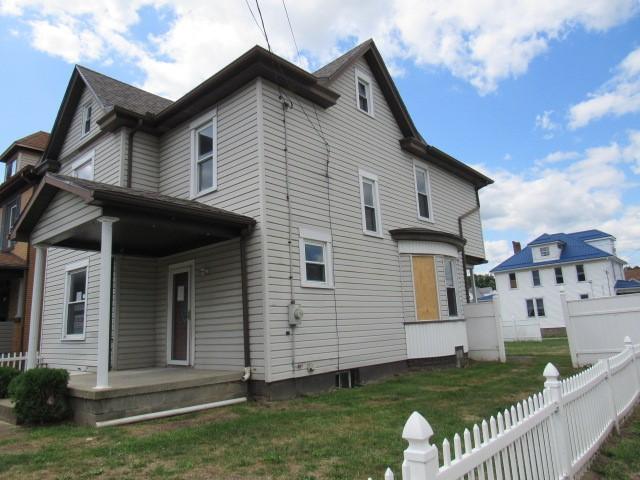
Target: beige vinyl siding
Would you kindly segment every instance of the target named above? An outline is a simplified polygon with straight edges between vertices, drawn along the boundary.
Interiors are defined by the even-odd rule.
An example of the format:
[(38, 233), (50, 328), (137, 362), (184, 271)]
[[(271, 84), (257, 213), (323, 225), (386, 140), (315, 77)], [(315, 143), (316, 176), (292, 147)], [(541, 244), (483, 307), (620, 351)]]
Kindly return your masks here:
[[(160, 168), (159, 139), (156, 137), (144, 132), (136, 132), (133, 138), (133, 150), (132, 179), (131, 188), (149, 191), (158, 191), (158, 187), (160, 176)], [(129, 135), (128, 132), (124, 135), (124, 147), (126, 150)], [(126, 185), (126, 163), (125, 161), (123, 174), (125, 179), (123, 184)]]
[(120, 131), (112, 133), (107, 133), (100, 137), (86, 143), (81, 150), (61, 160), (60, 174), (65, 175), (71, 175), (73, 162), (94, 149), (95, 154), (94, 159), (94, 181), (104, 183), (115, 185), (120, 185), (123, 142), (123, 137)]
[[(69, 370), (86, 370), (95, 371), (97, 356), (97, 329), (99, 302), (99, 282), (100, 260), (99, 254), (56, 248), (48, 248), (47, 253), (43, 309), (42, 316), (41, 353), (43, 362), (50, 368), (65, 368)], [(66, 266), (84, 259), (88, 259), (87, 284), (87, 304), (85, 334), (85, 340), (62, 340), (64, 307), (64, 298), (66, 271)]]
[[(59, 158), (63, 159), (72, 154), (80, 147), (90, 141), (93, 137), (99, 133), (100, 129), (96, 122), (104, 113), (104, 111), (98, 101), (89, 88), (85, 87), (82, 92), (78, 103), (69, 125), (67, 133), (59, 154)], [(83, 137), (82, 132), (83, 107), (88, 104), (92, 105), (91, 127), (89, 133)]]
[(41, 154), (23, 150), (18, 153), (17, 157), (17, 168), (20, 169), (30, 165), (33, 166), (37, 164), (41, 158)]
[[(353, 66), (331, 85), (341, 96), (336, 105), (326, 110), (316, 109), (331, 150), (330, 169), (331, 225), (328, 216), (329, 209), (326, 173), (326, 150), (318, 134), (310, 125), (300, 106), (302, 102), (309, 117), (315, 121), (314, 107), (300, 98), (287, 113), (290, 193), (292, 210), (294, 295), (305, 311), (304, 319), (293, 335), (287, 335), (287, 305), (290, 299), (288, 275), (287, 212), (284, 169), (282, 111), (277, 89), (265, 81), (265, 133), (266, 209), (268, 213), (268, 240), (270, 319), (273, 370), (271, 380), (308, 374), (307, 367), (315, 373), (406, 359), (406, 347), (403, 321), (414, 308), (406, 277), (400, 274), (401, 265), (396, 243), (387, 232), (392, 229), (417, 226), (457, 234), (459, 216), (476, 206), (475, 188), (465, 181), (433, 165), (428, 164), (401, 150), (398, 141), (402, 136), (377, 84), (372, 85), (375, 104), (373, 118), (356, 109), (354, 80), (355, 74)], [(310, 226), (332, 231), (335, 283), (335, 290), (300, 288), (298, 226)], [(364, 235), (362, 228), (358, 169), (378, 175), (383, 239)], [(435, 223), (423, 222), (417, 218), (413, 162), (429, 168)], [(439, 276), (441, 309), (447, 311), (443, 264), (441, 260)], [(365, 61), (361, 59), (356, 67), (373, 77)], [(482, 240), (481, 234), (469, 239), (470, 245)], [(483, 248), (481, 243), (471, 249), (479, 253)], [(460, 298), (464, 298), (464, 288), (459, 286)], [(457, 307), (462, 315), (462, 300)]]
[(126, 256), (119, 256), (116, 260), (117, 281), (114, 286), (116, 294), (116, 303), (114, 307), (117, 313), (114, 326), (117, 356), (115, 364), (117, 369), (147, 368), (156, 366), (158, 348), (165, 348), (156, 344), (156, 328), (161, 321), (156, 303), (158, 283), (157, 260), (153, 258), (145, 258)]
[(156, 325), (156, 341), (158, 345), (156, 363), (160, 365), (166, 364), (166, 348), (168, 267), (173, 264), (194, 260), (195, 268), (193, 280), (195, 291), (195, 326), (195, 368), (201, 368), (242, 372), (244, 365), (244, 358), (242, 316), (242, 298), (240, 268), (239, 240), (231, 240), (226, 242), (164, 258), (159, 260), (156, 302), (158, 310)]
[[(255, 218), (259, 222), (247, 242), (247, 262), (252, 364), (254, 368), (253, 378), (264, 379), (265, 369), (264, 362), (263, 297), (263, 259), (261, 241), (261, 195), (257, 113), (258, 109), (257, 82), (251, 82), (217, 105), (211, 105), (203, 113), (216, 107), (218, 187), (216, 191), (197, 198), (201, 202)], [(185, 198), (190, 197), (191, 147), (190, 120), (165, 134), (160, 140), (159, 193)], [(242, 355), (242, 347), (237, 352)]]
[(31, 244), (37, 244), (65, 231), (75, 227), (94, 220), (101, 216), (103, 210), (99, 207), (85, 204), (78, 196), (64, 191), (60, 191), (55, 196), (42, 215), (31, 234)]
[(462, 222), (463, 234), (467, 241), (465, 248), (465, 254), (478, 257), (485, 258), (484, 244), (480, 211), (477, 211), (464, 218)]

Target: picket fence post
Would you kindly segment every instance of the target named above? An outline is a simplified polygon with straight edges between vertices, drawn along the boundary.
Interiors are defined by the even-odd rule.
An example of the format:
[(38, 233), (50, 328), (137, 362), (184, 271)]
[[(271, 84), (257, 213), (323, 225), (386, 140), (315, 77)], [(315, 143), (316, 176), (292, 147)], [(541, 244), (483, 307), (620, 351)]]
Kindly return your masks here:
[(611, 383), (611, 372), (610, 357), (605, 360), (606, 372), (605, 383), (609, 392), (609, 396), (611, 405), (612, 417), (614, 424), (616, 432), (619, 436), (620, 432), (620, 427), (618, 417), (617, 409), (617, 405), (615, 397), (615, 393), (613, 387)]
[(568, 424), (564, 408), (561, 386), (560, 375), (557, 369), (552, 363), (548, 363), (545, 368), (543, 374), (546, 380), (544, 385), (549, 401), (556, 404), (556, 409), (551, 416), (551, 420), (553, 435), (553, 450), (557, 459), (557, 464), (561, 479), (568, 479), (571, 471), (571, 452), (569, 444), (569, 435)]
[(406, 423), (402, 432), (402, 436), (409, 444), (404, 453), (404, 460), (402, 466), (402, 476), (403, 480), (435, 480), (439, 469), (438, 451), (436, 446), (430, 444), (429, 439), (433, 436), (433, 431), (427, 420), (417, 412), (413, 412)]

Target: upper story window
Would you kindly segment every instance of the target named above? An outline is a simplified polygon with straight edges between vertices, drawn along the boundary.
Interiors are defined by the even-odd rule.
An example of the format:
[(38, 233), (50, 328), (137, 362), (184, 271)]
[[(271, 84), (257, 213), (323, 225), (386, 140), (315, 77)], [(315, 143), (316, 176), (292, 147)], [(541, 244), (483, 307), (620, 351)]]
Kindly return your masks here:
[(196, 196), (213, 191), (217, 188), (217, 134), (216, 115), (214, 111), (201, 118), (196, 122), (192, 123), (192, 196)]
[(299, 231), (300, 237), (299, 245), (300, 251), (301, 283), (303, 287), (333, 288), (331, 236), (327, 231), (312, 228), (300, 227)]
[(381, 218), (380, 211), (378, 184), (377, 176), (361, 170), (359, 173), (360, 185), (363, 233), (376, 236), (382, 236)]
[(71, 176), (81, 179), (90, 180), (94, 180), (94, 165), (95, 151), (91, 151), (76, 160), (71, 164)]
[(554, 268), (555, 278), (556, 284), (562, 284), (564, 283), (562, 267), (556, 267)]
[(586, 277), (584, 267), (584, 265), (580, 264), (579, 263), (576, 267), (577, 279), (580, 283), (586, 281)]
[(539, 270), (532, 270), (532, 278), (533, 286), (539, 286), (541, 285), (540, 272)]
[(11, 177), (16, 173), (17, 165), (17, 160), (14, 158), (7, 162), (5, 166), (5, 180), (7, 180)]
[(547, 246), (543, 246), (545, 247), (540, 247), (540, 253), (541, 257), (546, 257), (550, 255), (550, 248)]
[(455, 317), (458, 315), (457, 302), (457, 297), (455, 285), (455, 272), (456, 272), (454, 259), (445, 259), (445, 279), (447, 296), (448, 310), (450, 317)]
[(2, 249), (4, 250), (8, 249), (12, 247), (14, 242), (10, 241), (8, 237), (19, 216), (19, 202), (18, 198), (16, 198), (4, 206), (2, 236)]
[(517, 281), (516, 273), (515, 272), (511, 272), (510, 274), (509, 272), (509, 279), (510, 287), (511, 289), (515, 289), (518, 288)]
[(85, 333), (87, 302), (87, 274), (88, 264), (85, 260), (71, 265), (66, 268), (64, 316), (63, 329), (63, 338), (67, 340), (80, 340), (84, 339)]
[(362, 72), (356, 69), (356, 74), (355, 78), (356, 84), (356, 96), (357, 106), (359, 110), (373, 116), (373, 110), (372, 83), (370, 77)]
[(417, 201), (418, 215), (419, 219), (424, 220), (432, 221), (433, 217), (431, 203), (431, 198), (430, 177), (428, 171), (415, 165), (414, 169)]
[(90, 132), (91, 128), (92, 114), (92, 105), (89, 103), (84, 105), (82, 112), (83, 112), (82, 117), (82, 136), (86, 135)]

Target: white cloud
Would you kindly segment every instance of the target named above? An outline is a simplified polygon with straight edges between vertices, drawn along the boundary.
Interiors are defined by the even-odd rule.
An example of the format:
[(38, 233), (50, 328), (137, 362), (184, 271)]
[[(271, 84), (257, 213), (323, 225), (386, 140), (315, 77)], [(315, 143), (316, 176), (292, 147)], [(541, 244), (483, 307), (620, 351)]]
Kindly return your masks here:
[[(302, 53), (299, 63), (305, 67), (317, 67), (335, 56), (347, 46), (370, 37), (375, 39), (394, 73), (401, 75), (405, 61), (421, 66), (446, 68), (454, 75), (470, 83), (482, 94), (495, 90), (500, 81), (523, 74), (533, 59), (548, 49), (551, 42), (560, 40), (577, 27), (597, 31), (606, 30), (629, 19), (638, 9), (637, 0), (594, 0), (585, 3), (572, 0), (541, 1), (535, 0), (487, 0), (471, 2), (460, 0), (374, 0), (367, 2), (351, 0), (309, 0), (304, 2), (289, 2), (288, 9)], [(136, 64), (144, 73), (143, 87), (173, 97), (179, 96), (255, 44), (264, 42), (243, 1), (216, 2), (213, 9), (210, 0), (94, 0), (90, 2), (78, 0), (0, 0), (0, 14), (18, 16), (30, 25), (34, 47), (69, 61), (100, 61), (113, 57)], [(261, 6), (273, 49), (277, 53), (291, 60), (298, 60), (280, 0), (261, 0)], [(138, 23), (140, 9), (144, 6), (155, 8), (159, 15), (169, 18), (168, 29), (149, 38), (135, 38), (132, 27)]]
[(619, 116), (631, 113), (640, 112), (640, 46), (633, 51), (616, 67), (614, 76), (597, 91), (588, 95), (589, 98), (571, 107), (569, 113), (569, 128), (574, 129), (584, 127), (593, 121), (606, 116)]
[(554, 164), (576, 159), (581, 155), (577, 152), (573, 151), (556, 151), (549, 154), (542, 158), (535, 161), (536, 166), (542, 166), (550, 164)]
[(558, 129), (559, 125), (552, 120), (553, 110), (547, 110), (542, 113), (536, 116), (535, 123), (536, 128), (549, 132), (551, 132)]
[[(591, 228), (600, 228), (620, 238), (619, 247), (621, 254), (634, 258), (640, 257), (640, 253), (629, 250), (640, 245), (640, 228), (636, 227), (640, 210), (640, 205), (625, 205), (623, 199), (624, 191), (633, 186), (627, 166), (637, 170), (640, 157), (640, 131), (631, 131), (624, 146), (617, 143), (588, 149), (579, 154), (575, 152), (555, 152), (544, 158), (541, 165), (546, 164), (550, 167), (515, 173), (505, 170), (487, 172), (496, 182), (480, 191), (484, 227), (489, 231), (524, 232), (529, 239), (542, 233), (567, 232)], [(560, 164), (560, 159), (570, 163)]]
[(485, 246), (485, 252), (488, 263), (480, 265), (474, 268), (474, 273), (483, 273), (488, 272), (497, 265), (511, 256), (513, 253), (511, 241), (505, 240), (488, 240), (484, 242)]

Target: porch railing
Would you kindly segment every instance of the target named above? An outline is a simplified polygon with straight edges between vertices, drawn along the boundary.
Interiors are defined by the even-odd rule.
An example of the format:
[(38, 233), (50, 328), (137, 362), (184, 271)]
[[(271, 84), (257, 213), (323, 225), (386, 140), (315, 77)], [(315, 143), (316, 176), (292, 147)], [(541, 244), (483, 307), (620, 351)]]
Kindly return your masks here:
[(20, 370), (24, 370), (26, 365), (27, 353), (25, 352), (8, 352), (6, 353), (0, 353), (0, 367), (11, 367)]

